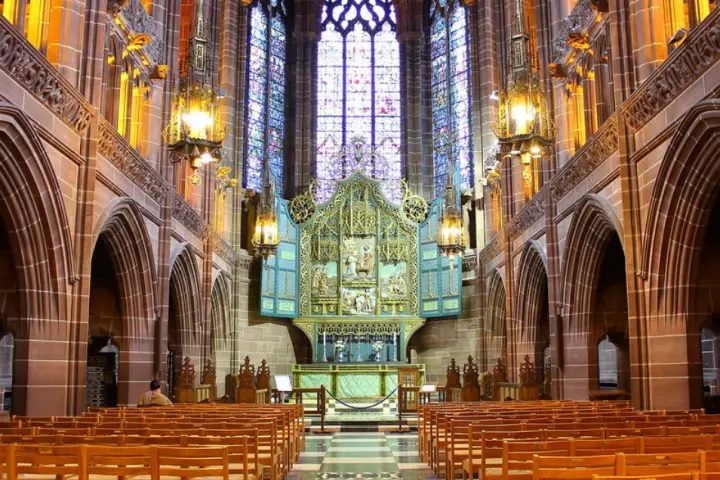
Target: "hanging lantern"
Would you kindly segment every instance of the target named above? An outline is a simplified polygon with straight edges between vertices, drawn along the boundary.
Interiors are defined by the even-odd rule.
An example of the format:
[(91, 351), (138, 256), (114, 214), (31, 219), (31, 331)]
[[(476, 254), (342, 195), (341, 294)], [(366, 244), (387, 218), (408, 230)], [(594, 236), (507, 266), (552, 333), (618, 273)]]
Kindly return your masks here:
[(276, 208), (276, 198), (274, 184), (274, 178), (271, 172), (267, 153), (264, 169), (264, 183), (262, 192), (258, 203), (255, 224), (255, 229), (252, 240), (256, 256), (261, 256), (267, 261), (270, 257), (276, 253), (280, 241), (280, 237), (277, 213)]
[(459, 201), (457, 192), (456, 179), (457, 172), (455, 167), (454, 156), (454, 151), (455, 135), (447, 131), (444, 131), (440, 134), (448, 138), (443, 138), (441, 144), (448, 145), (441, 151), (448, 154), (448, 171), (442, 206), (442, 214), (436, 237), (436, 242), (441, 255), (447, 257), (450, 261), (450, 268), (453, 268), (455, 257), (462, 257), (464, 252), (464, 227), (463, 218), (458, 205)]
[(192, 186), (200, 178), (195, 172), (203, 166), (220, 160), (222, 144), (227, 132), (220, 114), (219, 99), (223, 97), (222, 92), (214, 87), (214, 73), (208, 52), (208, 42), (205, 36), (203, 13), (203, 0), (198, 0), (196, 6), (194, 35), (189, 39), (188, 52), (180, 76), (177, 92), (172, 100), (170, 123), (163, 130), (163, 137), (171, 152), (170, 160), (176, 163), (185, 159), (193, 171), (194, 179), (190, 179)]

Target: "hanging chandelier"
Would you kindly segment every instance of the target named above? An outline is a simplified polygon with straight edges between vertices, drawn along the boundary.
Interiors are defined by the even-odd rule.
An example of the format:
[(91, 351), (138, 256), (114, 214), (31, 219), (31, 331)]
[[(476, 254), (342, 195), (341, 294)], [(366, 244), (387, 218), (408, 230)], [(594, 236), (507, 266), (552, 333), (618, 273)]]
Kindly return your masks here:
[(198, 0), (196, 4), (194, 33), (188, 41), (187, 56), (182, 65), (176, 93), (172, 101), (170, 122), (163, 131), (163, 137), (171, 152), (170, 159), (175, 163), (186, 160), (194, 173), (187, 180), (193, 185), (200, 184), (200, 179), (197, 170), (202, 166), (220, 161), (222, 156), (222, 144), (227, 132), (220, 114), (219, 100), (223, 95), (222, 91), (215, 87), (214, 70), (208, 51), (208, 41), (206, 37), (203, 13), (204, 0)]
[(523, 0), (515, 0), (515, 31), (512, 37), (512, 58), (510, 62), (510, 69), (505, 90), (492, 92), (490, 99), (498, 102), (498, 114), (493, 128), (504, 153), (514, 155), (528, 155), (535, 158), (541, 157), (544, 149), (554, 143), (555, 129), (547, 98), (541, 87), (529, 36), (526, 31)]
[(276, 207), (275, 180), (270, 168), (269, 156), (266, 151), (264, 166), (264, 182), (262, 192), (258, 202), (254, 233), (252, 239), (252, 243), (255, 250), (255, 255), (263, 257), (267, 261), (271, 256), (275, 254), (280, 242), (278, 219)]
[(440, 143), (447, 146), (448, 164), (448, 170), (442, 205), (442, 214), (437, 233), (436, 242), (441, 255), (447, 257), (450, 261), (450, 267), (452, 270), (455, 257), (462, 257), (464, 252), (464, 229), (463, 218), (459, 206), (459, 197), (456, 182), (457, 173), (454, 160), (454, 135), (447, 132), (442, 133), (448, 137), (446, 142), (441, 141)]

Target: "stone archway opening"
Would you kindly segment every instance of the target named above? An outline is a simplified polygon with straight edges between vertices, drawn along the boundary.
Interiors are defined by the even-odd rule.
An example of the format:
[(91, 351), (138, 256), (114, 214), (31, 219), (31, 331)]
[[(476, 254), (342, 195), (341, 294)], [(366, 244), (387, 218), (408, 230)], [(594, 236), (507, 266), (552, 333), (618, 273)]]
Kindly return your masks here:
[[(688, 361), (692, 388), (697, 392), (702, 391), (704, 406), (715, 411), (720, 403), (720, 251), (716, 248), (720, 241), (720, 201), (717, 201), (709, 217), (700, 253), (700, 259), (695, 290), (695, 302), (696, 322), (691, 318), (688, 327)], [(696, 392), (692, 397), (699, 396)]]
[(6, 411), (12, 411), (12, 401), (14, 362), (14, 335), (10, 333), (13, 323), (12, 319), (17, 319), (20, 315), (20, 299), (18, 293), (18, 283), (9, 234), (1, 215), (0, 218), (0, 332), (4, 333), (0, 339), (0, 385), (2, 409)]
[(170, 300), (168, 310), (168, 329), (165, 360), (166, 360), (167, 384), (167, 389), (168, 397), (174, 401), (178, 375), (182, 364), (181, 337), (178, 315), (178, 303), (177, 294), (172, 286), (173, 278), (171, 275)]
[(630, 348), (628, 338), (628, 310), (627, 285), (625, 271), (625, 256), (619, 236), (614, 231), (608, 238), (601, 258), (597, 282), (595, 307), (591, 317), (591, 343), (590, 348), (594, 350), (589, 356), (590, 364), (590, 390), (616, 389), (631, 393), (630, 362)]
[(120, 349), (117, 345), (122, 342), (124, 317), (120, 284), (107, 239), (107, 233), (102, 233), (97, 240), (91, 263), (87, 353), (85, 402), (86, 406), (114, 407), (118, 405), (120, 393)]

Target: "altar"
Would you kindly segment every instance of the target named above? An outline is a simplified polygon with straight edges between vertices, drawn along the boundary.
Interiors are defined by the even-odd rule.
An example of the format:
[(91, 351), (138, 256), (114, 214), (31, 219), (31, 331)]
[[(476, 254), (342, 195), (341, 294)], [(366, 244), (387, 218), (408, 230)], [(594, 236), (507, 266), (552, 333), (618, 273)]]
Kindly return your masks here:
[(293, 388), (318, 388), (323, 385), (335, 396), (346, 401), (374, 401), (382, 399), (389, 395), (392, 399), (397, 397), (396, 389), (399, 382), (399, 376), (408, 371), (413, 375), (412, 382), (423, 384), (426, 366), (403, 363), (383, 363), (379, 364), (368, 362), (367, 363), (315, 364), (297, 365), (293, 366)]
[[(276, 197), (279, 243), (276, 252), (263, 261), (260, 313), (265, 316), (289, 318), (307, 337), (312, 353), (310, 365), (296, 365), (293, 370), (295, 388), (316, 388), (323, 385), (334, 395), (343, 399), (380, 399), (390, 394), (398, 386), (398, 375), (411, 361), (408, 349), (412, 335), (422, 328), (428, 318), (454, 316), (462, 311), (462, 266), (460, 257), (442, 255), (437, 244), (443, 212), (443, 198), (428, 202), (410, 191), (405, 182), (395, 185), (369, 178), (359, 170), (336, 183), (334, 194), (324, 203), (317, 202), (314, 187), (289, 201)], [(356, 144), (351, 151), (358, 158), (372, 154), (363, 144)], [(424, 377), (424, 365), (414, 365), (415, 381), (420, 383)]]

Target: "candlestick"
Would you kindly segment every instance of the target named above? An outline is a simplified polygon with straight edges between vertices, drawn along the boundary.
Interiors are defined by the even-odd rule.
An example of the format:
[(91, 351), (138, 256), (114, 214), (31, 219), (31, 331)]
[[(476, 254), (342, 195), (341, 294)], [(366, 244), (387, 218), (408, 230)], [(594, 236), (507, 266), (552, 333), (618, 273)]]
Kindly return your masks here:
[(326, 351), (327, 349), (326, 332), (323, 332), (323, 343), (322, 347), (323, 353), (322, 362), (327, 362)]

